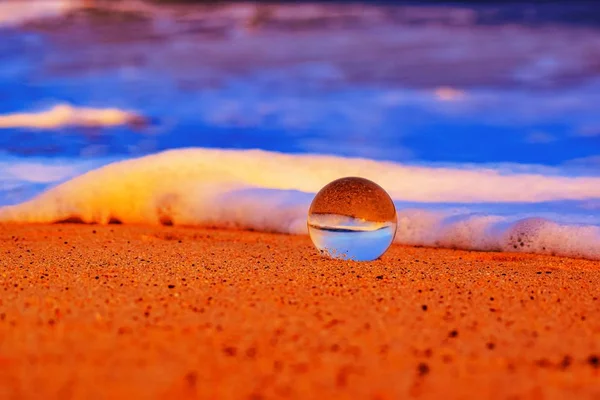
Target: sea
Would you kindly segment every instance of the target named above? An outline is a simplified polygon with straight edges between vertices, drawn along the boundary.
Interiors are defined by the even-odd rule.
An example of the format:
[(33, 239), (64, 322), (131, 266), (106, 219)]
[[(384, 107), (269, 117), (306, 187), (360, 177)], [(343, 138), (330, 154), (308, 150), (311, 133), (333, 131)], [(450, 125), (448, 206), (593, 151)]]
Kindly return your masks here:
[(472, 250), (526, 252), (600, 260), (600, 4), (590, 1), (489, 3), (485, 2), (296, 2), (292, 3), (56, 0), (8, 1), (0, 2), (0, 222), (61, 222), (182, 225), (307, 234), (306, 213), (315, 194), (330, 181), (345, 176), (361, 176), (375, 181), (391, 195), (398, 213), (396, 243)]

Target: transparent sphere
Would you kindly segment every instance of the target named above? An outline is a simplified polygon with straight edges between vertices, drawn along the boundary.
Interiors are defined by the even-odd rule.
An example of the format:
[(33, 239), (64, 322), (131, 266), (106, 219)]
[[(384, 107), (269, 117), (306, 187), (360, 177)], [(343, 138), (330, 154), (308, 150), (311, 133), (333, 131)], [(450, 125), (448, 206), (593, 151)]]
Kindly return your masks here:
[(392, 200), (385, 190), (370, 180), (356, 177), (346, 177), (331, 182), (318, 192), (310, 206), (308, 218), (308, 229), (312, 242), (320, 252), (333, 258), (361, 261), (370, 261), (379, 258), (390, 246), (395, 236), (397, 223), (396, 210)]

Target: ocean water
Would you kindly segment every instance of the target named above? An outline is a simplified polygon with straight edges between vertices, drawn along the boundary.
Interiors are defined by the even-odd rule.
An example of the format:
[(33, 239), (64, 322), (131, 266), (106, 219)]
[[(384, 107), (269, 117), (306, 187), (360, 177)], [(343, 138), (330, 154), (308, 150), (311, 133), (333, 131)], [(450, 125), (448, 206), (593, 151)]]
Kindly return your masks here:
[(50, 222), (68, 220), (102, 223), (112, 222), (216, 226), (306, 235), (307, 210), (316, 192), (332, 180), (345, 176), (361, 176), (379, 183), (393, 198), (399, 215), (395, 242), (418, 245), (541, 253), (600, 259), (600, 28), (593, 3), (566, 3), (541, 6), (426, 5), (416, 6), (342, 4), (260, 5), (160, 5), (138, 1), (108, 2), (49, 1), (0, 3), (0, 221)]

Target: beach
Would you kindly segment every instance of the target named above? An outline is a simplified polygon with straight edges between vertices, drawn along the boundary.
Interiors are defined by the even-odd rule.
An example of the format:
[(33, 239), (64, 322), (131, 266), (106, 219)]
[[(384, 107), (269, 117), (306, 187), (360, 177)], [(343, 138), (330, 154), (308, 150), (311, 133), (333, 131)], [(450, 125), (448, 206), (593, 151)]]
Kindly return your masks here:
[(393, 245), (380, 260), (364, 263), (326, 259), (318, 255), (307, 236), (184, 227), (162, 227), (127, 225), (38, 224), (2, 224), (0, 228), (0, 398), (227, 398), (232, 399), (309, 398), (397, 399), (402, 398), (598, 398), (600, 377), (599, 262), (542, 255), (466, 251)]
[[(0, 400), (9, 399), (388, 399), (600, 399), (600, 122), (598, 111), (600, 100), (600, 9), (593, 1), (521, 2), (267, 2), (17, 0), (0, 2)], [(385, 210), (369, 196), (373, 189), (336, 191), (322, 208), (313, 206), (325, 186), (343, 177), (365, 178), (380, 187), (387, 201)], [(366, 263), (321, 257), (308, 235), (323, 250), (371, 260), (393, 242), (380, 259)]]

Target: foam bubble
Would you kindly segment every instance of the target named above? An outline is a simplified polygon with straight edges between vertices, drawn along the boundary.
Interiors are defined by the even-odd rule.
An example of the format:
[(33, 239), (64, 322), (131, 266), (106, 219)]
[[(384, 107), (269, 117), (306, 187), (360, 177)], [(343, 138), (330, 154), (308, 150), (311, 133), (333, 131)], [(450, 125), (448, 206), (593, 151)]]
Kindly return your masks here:
[(507, 228), (501, 240), (503, 251), (514, 251), (560, 255), (575, 257), (582, 257), (594, 259), (600, 259), (600, 228), (596, 226), (580, 226), (559, 224), (543, 218), (529, 218), (518, 221)]

